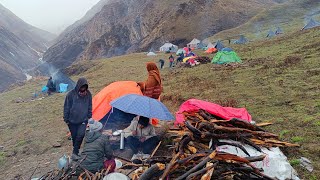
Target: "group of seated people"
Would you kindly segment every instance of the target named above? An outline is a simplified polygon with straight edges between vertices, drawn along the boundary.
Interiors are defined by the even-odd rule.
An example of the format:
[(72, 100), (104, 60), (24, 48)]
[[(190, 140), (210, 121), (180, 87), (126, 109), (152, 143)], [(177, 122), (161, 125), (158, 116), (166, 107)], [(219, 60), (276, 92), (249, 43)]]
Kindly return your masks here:
[[(81, 159), (84, 159), (81, 163), (82, 167), (93, 173), (98, 172), (110, 165), (110, 169), (109, 172), (113, 172), (115, 168), (114, 156), (113, 155), (113, 150), (109, 141), (109, 137), (103, 133), (103, 125), (98, 121), (90, 120), (88, 124), (88, 129), (85, 136), (84, 141), (84, 145), (83, 150), (81, 154)], [(155, 132), (155, 128), (150, 123), (150, 119), (142, 116), (138, 116), (132, 120), (130, 126), (125, 129), (124, 131), (126, 139), (126, 145), (131, 149), (133, 154), (139, 153), (139, 151), (145, 154), (150, 154), (154, 149), (160, 141), (158, 137)]]

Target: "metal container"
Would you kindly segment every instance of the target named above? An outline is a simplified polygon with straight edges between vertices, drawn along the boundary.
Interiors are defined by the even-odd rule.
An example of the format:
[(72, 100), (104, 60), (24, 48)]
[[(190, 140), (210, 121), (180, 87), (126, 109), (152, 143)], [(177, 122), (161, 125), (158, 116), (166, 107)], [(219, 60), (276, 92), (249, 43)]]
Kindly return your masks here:
[(124, 150), (124, 137), (125, 133), (123, 132), (121, 132), (120, 137), (120, 150)]

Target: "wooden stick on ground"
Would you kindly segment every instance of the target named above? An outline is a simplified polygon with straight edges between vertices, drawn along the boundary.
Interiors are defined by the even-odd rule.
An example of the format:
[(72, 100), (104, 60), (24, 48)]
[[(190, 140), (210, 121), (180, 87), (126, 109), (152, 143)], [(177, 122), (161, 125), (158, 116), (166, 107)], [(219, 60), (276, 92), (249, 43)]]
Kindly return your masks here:
[(160, 146), (162, 142), (163, 141), (160, 141), (154, 150), (149, 158), (149, 159), (152, 158), (157, 151)]
[(206, 163), (214, 159), (217, 154), (217, 151), (213, 151), (213, 152), (198, 164), (182, 175), (175, 180), (182, 180), (188, 177), (190, 174), (203, 167), (207, 164)]
[(149, 168), (141, 175), (139, 180), (148, 180), (155, 176), (157, 174), (165, 169), (165, 165), (160, 163), (157, 163), (153, 165)]

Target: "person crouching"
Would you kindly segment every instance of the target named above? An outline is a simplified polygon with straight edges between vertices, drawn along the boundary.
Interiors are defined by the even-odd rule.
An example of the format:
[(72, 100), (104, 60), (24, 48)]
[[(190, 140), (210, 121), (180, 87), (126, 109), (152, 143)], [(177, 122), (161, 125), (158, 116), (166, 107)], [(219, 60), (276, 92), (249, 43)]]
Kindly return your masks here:
[(141, 116), (138, 121), (134, 120), (132, 121), (130, 125), (127, 129), (130, 133), (126, 133), (127, 138), (126, 138), (128, 146), (132, 149), (133, 153), (137, 155), (139, 148), (141, 148), (143, 153), (146, 154), (150, 154), (157, 145), (159, 143), (159, 139), (156, 134), (155, 131), (154, 127), (149, 123), (149, 118), (143, 117)]
[[(108, 161), (113, 161), (114, 165), (113, 152), (113, 151), (109, 142), (109, 139), (107, 135), (102, 134), (103, 126), (101, 122), (95, 121), (91, 119), (88, 123), (89, 127), (89, 131), (87, 131), (85, 135), (83, 151), (81, 154), (81, 158), (85, 160), (81, 163), (82, 167), (93, 173), (99, 172), (100, 171), (104, 168), (104, 164), (105, 160)], [(112, 169), (110, 172), (113, 171)]]

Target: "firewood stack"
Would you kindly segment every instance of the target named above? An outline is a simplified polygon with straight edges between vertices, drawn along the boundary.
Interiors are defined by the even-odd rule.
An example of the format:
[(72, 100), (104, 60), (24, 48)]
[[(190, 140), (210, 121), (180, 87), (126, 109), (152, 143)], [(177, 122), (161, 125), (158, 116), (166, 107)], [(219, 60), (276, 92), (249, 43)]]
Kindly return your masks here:
[[(300, 145), (280, 141), (277, 135), (267, 132), (258, 125), (254, 125), (239, 119), (223, 120), (203, 110), (190, 113), (184, 111), (185, 123), (177, 129), (170, 129), (166, 135), (172, 140), (172, 151), (168, 150), (166, 155), (162, 156), (153, 156), (159, 146), (154, 151), (149, 159), (140, 164), (127, 163), (117, 171), (129, 170), (129, 173), (124, 173), (130, 176), (132, 180), (141, 180), (174, 179), (181, 180), (185, 179), (190, 180), (229, 179), (243, 180), (252, 179), (260, 179), (271, 180), (272, 178), (264, 174), (262, 170), (254, 166), (251, 162), (263, 161), (266, 155), (255, 156), (251, 156), (241, 144), (249, 145), (258, 151), (262, 152), (261, 147), (269, 148), (274, 147), (297, 147)], [(80, 162), (74, 165), (69, 165), (66, 169), (58, 171), (52, 171), (44, 175), (41, 179), (68, 179), (75, 175), (75, 170), (80, 168), (84, 171), (77, 179), (84, 180), (91, 179), (100, 180), (108, 173), (108, 169), (94, 175), (80, 166)], [(237, 147), (247, 155), (247, 157), (242, 157), (228, 153), (219, 151), (217, 146), (227, 145)], [(267, 122), (263, 125), (270, 125)]]
[(195, 58), (196, 61), (202, 64), (206, 64), (211, 62), (210, 58), (206, 56), (200, 56), (202, 57), (199, 56)]
[[(261, 161), (265, 158), (265, 155), (257, 156), (251, 156), (241, 144), (246, 144), (252, 147), (258, 151), (262, 152), (261, 147), (296, 147), (300, 145), (280, 141), (277, 135), (267, 132), (260, 127), (239, 119), (233, 119), (229, 121), (216, 117), (203, 110), (190, 113), (184, 112), (185, 120), (185, 124), (178, 129), (171, 130), (167, 133), (173, 140), (175, 144), (172, 155), (165, 157), (155, 157), (149, 160), (150, 164), (161, 163), (166, 164), (165, 169), (153, 167), (152, 172), (154, 175), (151, 179), (175, 179), (179, 180), (186, 179), (202, 180), (217, 179), (274, 179), (264, 174), (262, 170), (255, 167), (251, 164), (252, 162)], [(235, 155), (219, 151), (215, 148), (222, 145), (227, 145), (236, 147), (242, 150), (248, 157), (245, 158)], [(149, 169), (140, 175), (140, 180), (148, 170), (150, 175)], [(154, 174), (162, 174), (157, 176)]]

